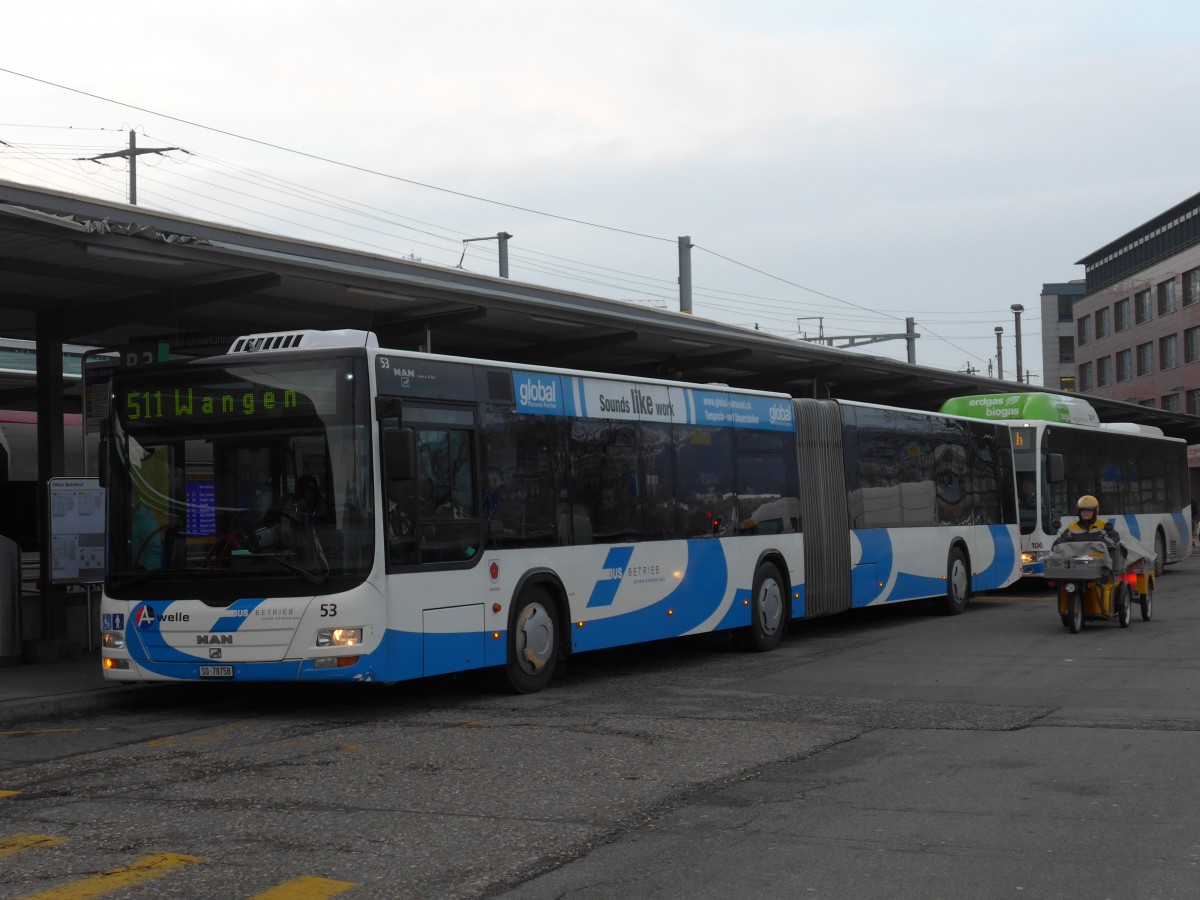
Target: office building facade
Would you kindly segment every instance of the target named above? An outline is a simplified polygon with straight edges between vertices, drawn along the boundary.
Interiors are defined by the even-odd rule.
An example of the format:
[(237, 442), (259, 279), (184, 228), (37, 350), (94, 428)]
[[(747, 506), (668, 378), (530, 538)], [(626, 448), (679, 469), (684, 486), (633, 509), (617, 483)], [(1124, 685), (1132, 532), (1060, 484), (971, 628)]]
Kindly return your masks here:
[[(1062, 358), (1073, 355), (1074, 391), (1169, 411), (1200, 415), (1200, 197), (1199, 193), (1088, 255), (1077, 264), (1085, 266), (1085, 281), (1078, 296), (1065, 289), (1077, 286), (1077, 282), (1042, 287), (1043, 353), (1049, 386), (1052, 361), (1060, 360), (1059, 367), (1071, 368)], [(1063, 301), (1070, 297), (1071, 320), (1069, 334), (1063, 334)], [(1047, 315), (1058, 316), (1052, 328), (1047, 328)]]

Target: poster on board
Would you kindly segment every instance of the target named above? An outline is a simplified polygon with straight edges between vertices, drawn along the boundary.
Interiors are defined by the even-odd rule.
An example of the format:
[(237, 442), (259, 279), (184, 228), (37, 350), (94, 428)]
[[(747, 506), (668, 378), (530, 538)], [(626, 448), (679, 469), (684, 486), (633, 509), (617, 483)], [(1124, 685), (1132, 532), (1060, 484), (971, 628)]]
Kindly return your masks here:
[(98, 479), (94, 478), (54, 478), (49, 481), (49, 514), (52, 552), (51, 581), (56, 585), (100, 583), (103, 579), (105, 567), (105, 490), (99, 486)]

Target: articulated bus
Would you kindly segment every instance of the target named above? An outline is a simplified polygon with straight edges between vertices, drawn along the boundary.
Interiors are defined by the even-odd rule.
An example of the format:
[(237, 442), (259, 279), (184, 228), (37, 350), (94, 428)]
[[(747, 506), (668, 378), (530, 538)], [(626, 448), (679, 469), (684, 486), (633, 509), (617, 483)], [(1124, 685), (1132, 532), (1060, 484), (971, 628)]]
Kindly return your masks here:
[(1077, 498), (1089, 493), (1099, 499), (1101, 516), (1113, 520), (1116, 528), (1155, 549), (1155, 575), (1161, 575), (1164, 566), (1187, 558), (1191, 552), (1191, 514), (1186, 441), (1168, 437), (1157, 427), (1125, 423), (1101, 423), (1092, 406), (1081, 398), (1033, 392), (971, 396), (948, 400), (940, 409), (944, 413), (1010, 423), (1017, 476), (1023, 575), (1042, 576), (1045, 557), (1057, 536), (1075, 519)]
[(105, 449), (109, 548), (102, 607), (102, 665), (110, 680), (394, 681), (489, 668), (508, 689), (526, 693), (546, 686), (561, 655), (726, 629), (754, 651), (774, 649), (791, 621), (876, 604), (929, 598), (944, 613), (960, 613), (973, 591), (1004, 587), (1020, 575), (1015, 479), (1007, 425), (935, 414), (707, 385), (649, 380), (380, 349), (370, 332), (306, 332), (239, 337), (224, 356), (117, 372)]

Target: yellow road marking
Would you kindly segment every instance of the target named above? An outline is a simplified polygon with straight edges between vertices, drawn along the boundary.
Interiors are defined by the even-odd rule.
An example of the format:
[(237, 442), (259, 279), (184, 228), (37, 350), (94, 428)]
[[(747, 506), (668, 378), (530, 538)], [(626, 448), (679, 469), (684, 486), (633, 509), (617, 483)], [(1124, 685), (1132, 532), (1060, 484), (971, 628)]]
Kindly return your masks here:
[(11, 856), (23, 851), (37, 847), (49, 847), (66, 843), (64, 838), (46, 835), (19, 834), (0, 839), (0, 858)]
[(239, 731), (246, 727), (246, 723), (235, 723), (223, 726), (209, 732), (178, 734), (149, 740), (146, 745), (151, 748), (201, 747), (214, 746), (226, 740)]
[(95, 876), (77, 880), (42, 892), (25, 896), (22, 900), (87, 900), (98, 897), (151, 880), (162, 877), (178, 869), (203, 862), (202, 858), (166, 853), (145, 856), (128, 866), (110, 870)]
[(0, 732), (0, 737), (5, 736), (13, 736), (39, 734), (51, 734), (80, 732), (86, 730), (83, 728), (62, 728), (58, 729), (46, 729), (6, 731)]
[(16, 796), (21, 793), (20, 791), (4, 790), (0, 790), (0, 799), (10, 797)]
[(338, 895), (358, 885), (354, 883), (334, 880), (311, 876), (307, 876), (289, 881), (254, 896), (251, 900), (324, 900)]

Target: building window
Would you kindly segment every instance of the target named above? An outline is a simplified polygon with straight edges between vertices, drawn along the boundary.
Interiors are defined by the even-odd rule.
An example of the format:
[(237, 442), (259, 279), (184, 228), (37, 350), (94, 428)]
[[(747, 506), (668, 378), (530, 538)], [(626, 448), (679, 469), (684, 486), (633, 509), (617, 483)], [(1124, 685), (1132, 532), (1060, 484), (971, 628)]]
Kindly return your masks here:
[(1097, 360), (1096, 365), (1096, 379), (1097, 387), (1106, 387), (1112, 384), (1112, 356), (1105, 356)]
[(1186, 392), (1186, 397), (1187, 413), (1191, 415), (1196, 415), (1200, 416), (1200, 389), (1193, 389)]
[(1161, 398), (1161, 409), (1165, 411), (1174, 412), (1180, 412), (1181, 408), (1181, 399), (1179, 393), (1174, 393), (1165, 395)]
[(1184, 292), (1183, 301), (1183, 306), (1188, 306), (1200, 301), (1200, 267), (1183, 273), (1183, 288)]
[(1137, 293), (1134, 297), (1135, 315), (1135, 324), (1143, 324), (1150, 321), (1152, 317), (1152, 311), (1150, 290), (1148, 289)]
[(1130, 327), (1130, 298), (1125, 298), (1114, 304), (1114, 325), (1117, 332), (1125, 330)]
[(1132, 370), (1132, 349), (1120, 350), (1116, 355), (1116, 377), (1118, 382), (1128, 381), (1132, 379), (1133, 375)]
[(1060, 376), (1060, 390), (1067, 392), (1076, 392), (1076, 378), (1072, 375)]
[(1152, 342), (1148, 342), (1143, 344), (1138, 345), (1136, 349), (1136, 373), (1139, 377), (1154, 373), (1154, 347)]
[(1092, 362), (1080, 364), (1078, 372), (1078, 390), (1084, 393), (1092, 389)]
[(1083, 316), (1078, 320), (1077, 325), (1078, 344), (1082, 346), (1091, 342), (1092, 338), (1092, 321), (1091, 316)]
[(1060, 322), (1070, 322), (1073, 318), (1073, 302), (1074, 298), (1069, 296), (1065, 297), (1061, 296), (1058, 299), (1058, 318)]
[(1200, 325), (1184, 330), (1184, 339), (1185, 363), (1190, 363), (1200, 361)]
[(1157, 313), (1160, 317), (1172, 313), (1176, 310), (1176, 301), (1175, 284), (1174, 279), (1160, 283), (1157, 287), (1158, 301)]
[(1105, 307), (1095, 311), (1095, 335), (1097, 340), (1108, 337), (1111, 333), (1111, 308)]
[(1153, 398), (1148, 398), (1150, 399), (1142, 400), (1137, 404), (1144, 407), (1152, 408), (1156, 408), (1156, 400)]
[(1059, 337), (1059, 352), (1060, 356), (1059, 363), (1070, 363), (1074, 362), (1074, 339), (1070, 337)]
[(1178, 366), (1178, 334), (1172, 334), (1164, 337), (1159, 340), (1159, 356), (1160, 370), (1166, 370)]

